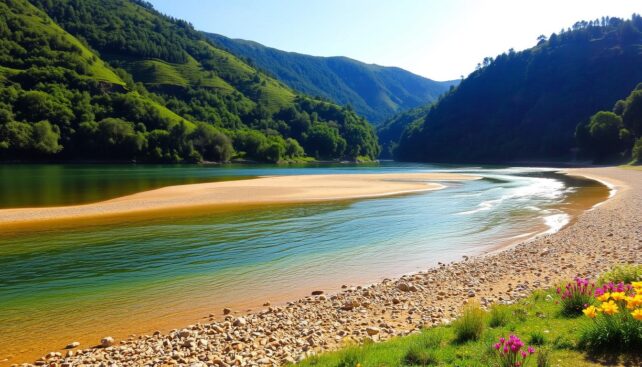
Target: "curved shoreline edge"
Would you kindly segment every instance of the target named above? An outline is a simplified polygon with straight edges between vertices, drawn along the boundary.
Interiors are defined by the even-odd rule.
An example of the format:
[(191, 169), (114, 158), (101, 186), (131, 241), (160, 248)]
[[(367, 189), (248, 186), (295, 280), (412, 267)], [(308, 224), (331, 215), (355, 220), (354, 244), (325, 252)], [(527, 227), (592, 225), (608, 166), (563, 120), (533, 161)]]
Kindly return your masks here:
[(390, 174), (345, 174), (270, 176), (239, 180), (171, 186), (137, 193), (95, 203), (79, 205), (33, 208), (0, 209), (0, 228), (18, 227), (22, 228), (45, 223), (61, 223), (89, 219), (100, 219), (144, 215), (170, 211), (193, 210), (233, 210), (237, 207), (249, 207), (285, 204), (364, 199), (407, 194), (442, 189), (446, 186), (434, 181), (459, 181), (479, 179), (475, 176), (450, 173), (392, 173)]
[[(600, 272), (617, 263), (642, 262), (642, 229), (638, 223), (639, 210), (642, 206), (642, 172), (615, 168), (565, 169), (568, 174), (601, 179), (615, 186), (617, 194), (579, 215), (576, 220), (553, 234), (543, 235), (493, 253), (468, 258), (391, 280), (387, 279), (373, 285), (351, 287), (337, 294), (312, 296), (250, 313), (238, 312), (217, 316), (219, 321), (210, 320), (165, 334), (145, 335), (140, 338), (130, 338), (108, 348), (89, 348), (78, 351), (71, 357), (54, 355), (42, 360), (70, 363), (88, 363), (98, 359), (132, 366), (157, 362), (162, 364), (174, 361), (189, 364), (201, 361), (214, 366), (232, 365), (239, 357), (248, 365), (279, 365), (299, 360), (318, 352), (339, 348), (348, 340), (359, 342), (369, 339), (377, 341), (414, 332), (421, 328), (448, 322), (456, 317), (463, 302), (474, 298), (484, 306), (499, 302), (510, 303), (526, 296), (534, 289), (552, 286), (560, 280), (576, 276), (596, 277)], [(149, 348), (160, 345), (153, 354), (145, 353)], [(192, 341), (196, 343), (196, 348), (188, 348)], [(174, 357), (179, 351), (182, 355), (178, 360)], [(228, 335), (237, 335), (229, 341)], [(201, 344), (200, 339), (206, 340), (207, 344)]]

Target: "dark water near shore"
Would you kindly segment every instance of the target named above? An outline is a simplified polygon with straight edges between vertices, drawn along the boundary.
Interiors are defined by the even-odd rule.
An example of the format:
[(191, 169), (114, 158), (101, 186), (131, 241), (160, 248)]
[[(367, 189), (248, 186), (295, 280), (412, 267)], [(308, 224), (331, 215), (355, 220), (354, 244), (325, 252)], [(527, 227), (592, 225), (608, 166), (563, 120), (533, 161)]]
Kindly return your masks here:
[(75, 228), (48, 228), (33, 232), (0, 232), (0, 359), (10, 356), (13, 363), (64, 347), (70, 341), (79, 340), (86, 346), (106, 335), (121, 336), (190, 324), (210, 312), (218, 314), (223, 306), (255, 307), (267, 300), (276, 302), (302, 296), (315, 288), (335, 290), (345, 283), (362, 284), (423, 269), (436, 264), (487, 251), (500, 244), (526, 238), (545, 231), (555, 231), (570, 221), (570, 214), (608, 197), (607, 187), (593, 181), (568, 177), (548, 169), (526, 168), (480, 168), (388, 163), (370, 166), (275, 167), (131, 166), (4, 166), (0, 168), (0, 207), (48, 206), (96, 201), (168, 185), (286, 174), (373, 173), (450, 171), (482, 175), (481, 181), (447, 182), (444, 190), (395, 197), (300, 205), (151, 219), (124, 220), (106, 225), (83, 222)]

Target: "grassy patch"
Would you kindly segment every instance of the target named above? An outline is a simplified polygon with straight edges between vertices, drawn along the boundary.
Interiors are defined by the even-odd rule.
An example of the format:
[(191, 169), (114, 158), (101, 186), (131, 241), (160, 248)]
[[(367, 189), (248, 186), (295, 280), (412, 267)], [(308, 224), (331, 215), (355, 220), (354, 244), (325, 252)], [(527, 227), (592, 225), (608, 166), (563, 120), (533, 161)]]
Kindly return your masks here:
[[(500, 337), (506, 337), (512, 334), (519, 336), (529, 345), (533, 345), (537, 349), (530, 366), (566, 366), (581, 367), (625, 363), (635, 360), (635, 356), (618, 356), (600, 357), (588, 355), (578, 348), (578, 342), (583, 331), (593, 321), (585, 317), (571, 318), (564, 317), (560, 312), (561, 306), (548, 296), (557, 299), (555, 289), (546, 291), (540, 291), (514, 305), (494, 307), (481, 318), (491, 327), (483, 329), (477, 340), (471, 340), (465, 343), (458, 342), (460, 333), (455, 325), (430, 328), (409, 336), (396, 338), (377, 344), (371, 343), (361, 346), (354, 346), (334, 352), (326, 353), (303, 361), (299, 365), (326, 367), (346, 366), (347, 361), (353, 367), (358, 364), (363, 367), (406, 366), (491, 366), (495, 364), (492, 345)], [(472, 311), (475, 316), (470, 318), (477, 325), (478, 311)], [(465, 324), (474, 324), (470, 320)]]
[(601, 275), (598, 280), (598, 284), (602, 284), (610, 282), (619, 283), (619, 282), (630, 283), (634, 281), (642, 281), (642, 264), (626, 264), (624, 265), (617, 265), (607, 272)]

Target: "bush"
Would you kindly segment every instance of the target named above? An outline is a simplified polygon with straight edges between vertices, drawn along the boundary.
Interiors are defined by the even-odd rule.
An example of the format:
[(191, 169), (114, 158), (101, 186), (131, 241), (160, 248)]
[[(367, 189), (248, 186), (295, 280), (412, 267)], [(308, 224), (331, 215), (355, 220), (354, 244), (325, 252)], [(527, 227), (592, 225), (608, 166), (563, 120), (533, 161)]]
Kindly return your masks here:
[(557, 288), (557, 294), (561, 296), (562, 314), (566, 316), (574, 316), (579, 315), (586, 306), (593, 303), (593, 292), (595, 289), (595, 284), (591, 283), (586, 279), (576, 278), (574, 282), (567, 283), (564, 290), (560, 287)]
[(614, 267), (610, 270), (599, 277), (598, 284), (602, 285), (610, 282), (617, 283), (621, 282), (626, 283), (630, 283), (636, 281), (642, 281), (642, 264), (637, 264), (635, 265), (618, 265)]
[(457, 342), (464, 342), (472, 340), (478, 340), (484, 329), (484, 318), (485, 314), (477, 302), (470, 302), (464, 306), (462, 315), (453, 324)]
[(598, 307), (589, 306), (583, 310), (584, 315), (594, 320), (581, 333), (578, 346), (592, 352), (633, 352), (642, 350), (642, 282), (633, 282), (629, 284), (620, 283), (616, 284), (611, 282), (596, 290), (595, 295), (596, 300), (602, 302)]
[(353, 348), (348, 348), (343, 354), (337, 366), (338, 367), (354, 367), (358, 365), (359, 365), (359, 358), (357, 349)]
[(489, 321), (488, 323), (491, 328), (501, 327), (507, 325), (510, 319), (511, 315), (509, 308), (505, 305), (493, 305), (490, 310), (489, 317)]

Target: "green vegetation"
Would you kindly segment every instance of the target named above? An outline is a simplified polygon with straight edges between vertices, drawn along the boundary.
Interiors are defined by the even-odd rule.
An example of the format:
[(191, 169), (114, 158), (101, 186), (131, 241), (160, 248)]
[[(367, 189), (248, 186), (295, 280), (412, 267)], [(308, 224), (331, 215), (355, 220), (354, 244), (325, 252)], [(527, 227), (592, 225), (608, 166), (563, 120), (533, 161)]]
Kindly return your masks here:
[(395, 67), (385, 67), (364, 63), (344, 57), (318, 57), (283, 51), (268, 47), (255, 42), (228, 38), (220, 35), (206, 33), (207, 38), (222, 48), (226, 49), (238, 56), (247, 59), (253, 64), (268, 72), (295, 90), (310, 95), (325, 98), (341, 105), (350, 105), (361, 115), (377, 125), (397, 112), (434, 101), (452, 85), (456, 85), (459, 81), (436, 82)]
[(598, 284), (602, 285), (606, 283), (612, 282), (617, 283), (621, 282), (626, 283), (630, 283), (636, 281), (642, 281), (642, 264), (625, 264), (623, 265), (618, 265), (614, 267), (609, 271), (601, 275), (598, 280)]
[[(395, 152), (397, 158), (404, 160), (444, 162), (495, 162), (573, 159), (576, 145), (575, 128), (579, 122), (586, 121), (598, 111), (610, 109), (618, 99), (624, 98), (642, 79), (642, 17), (634, 14), (631, 19), (607, 18), (576, 23), (572, 28), (539, 39), (535, 47), (519, 52), (511, 50), (494, 58), (488, 58), (456, 88), (434, 105), (417, 124), (410, 123), (401, 136), (399, 145)], [(609, 127), (615, 119), (601, 115), (595, 123), (595, 133), (611, 142), (615, 141), (614, 129)], [(640, 137), (637, 122), (628, 121), (623, 115), (622, 125), (631, 134), (616, 138), (630, 142), (625, 147), (632, 147), (631, 139)], [(637, 119), (637, 108), (630, 107), (629, 120)], [(637, 155), (642, 151), (642, 141), (634, 149)], [(604, 142), (597, 153), (601, 154), (609, 143)], [(639, 94), (634, 92), (633, 100)]]
[(593, 115), (587, 122), (579, 124), (576, 131), (576, 136), (583, 153), (597, 162), (622, 161), (630, 161), (634, 164), (642, 163), (642, 83), (639, 83), (627, 98), (617, 101), (612, 111), (600, 111)]
[(305, 360), (299, 365), (320, 367), (351, 366), (374, 367), (391, 366), (491, 366), (497, 364), (495, 351), (493, 345), (499, 338), (511, 335), (523, 336), (527, 344), (535, 346), (534, 366), (571, 366), (576, 367), (599, 366), (605, 363), (612, 364), (637, 365), (641, 357), (633, 348), (622, 354), (587, 354), (579, 342), (582, 334), (594, 321), (586, 317), (576, 317), (568, 318), (562, 315), (560, 305), (555, 302), (555, 289), (546, 291), (536, 291), (530, 297), (512, 305), (501, 306), (492, 310), (500, 310), (502, 321), (508, 315), (504, 325), (499, 325), (493, 321), (493, 311), (483, 317), (487, 323), (496, 326), (484, 329), (479, 339), (461, 343), (457, 337), (457, 327), (453, 325), (433, 327), (406, 337), (395, 338), (381, 343), (367, 343), (357, 346), (349, 346), (336, 352), (325, 353)]
[(455, 330), (456, 341), (462, 343), (464, 342), (478, 340), (483, 333), (485, 320), (485, 313), (476, 302), (470, 302), (464, 306), (462, 314), (453, 324), (454, 332)]
[(0, 160), (99, 160), (176, 162), (181, 161), (226, 161), (237, 158), (268, 162), (303, 161), (312, 158), (330, 160), (374, 160), (379, 153), (377, 138), (372, 127), (352, 110), (324, 101), (300, 95), (236, 57), (214, 46), (187, 22), (162, 15), (145, 2), (134, 0), (82, 1), (12, 0), (0, 3)]

